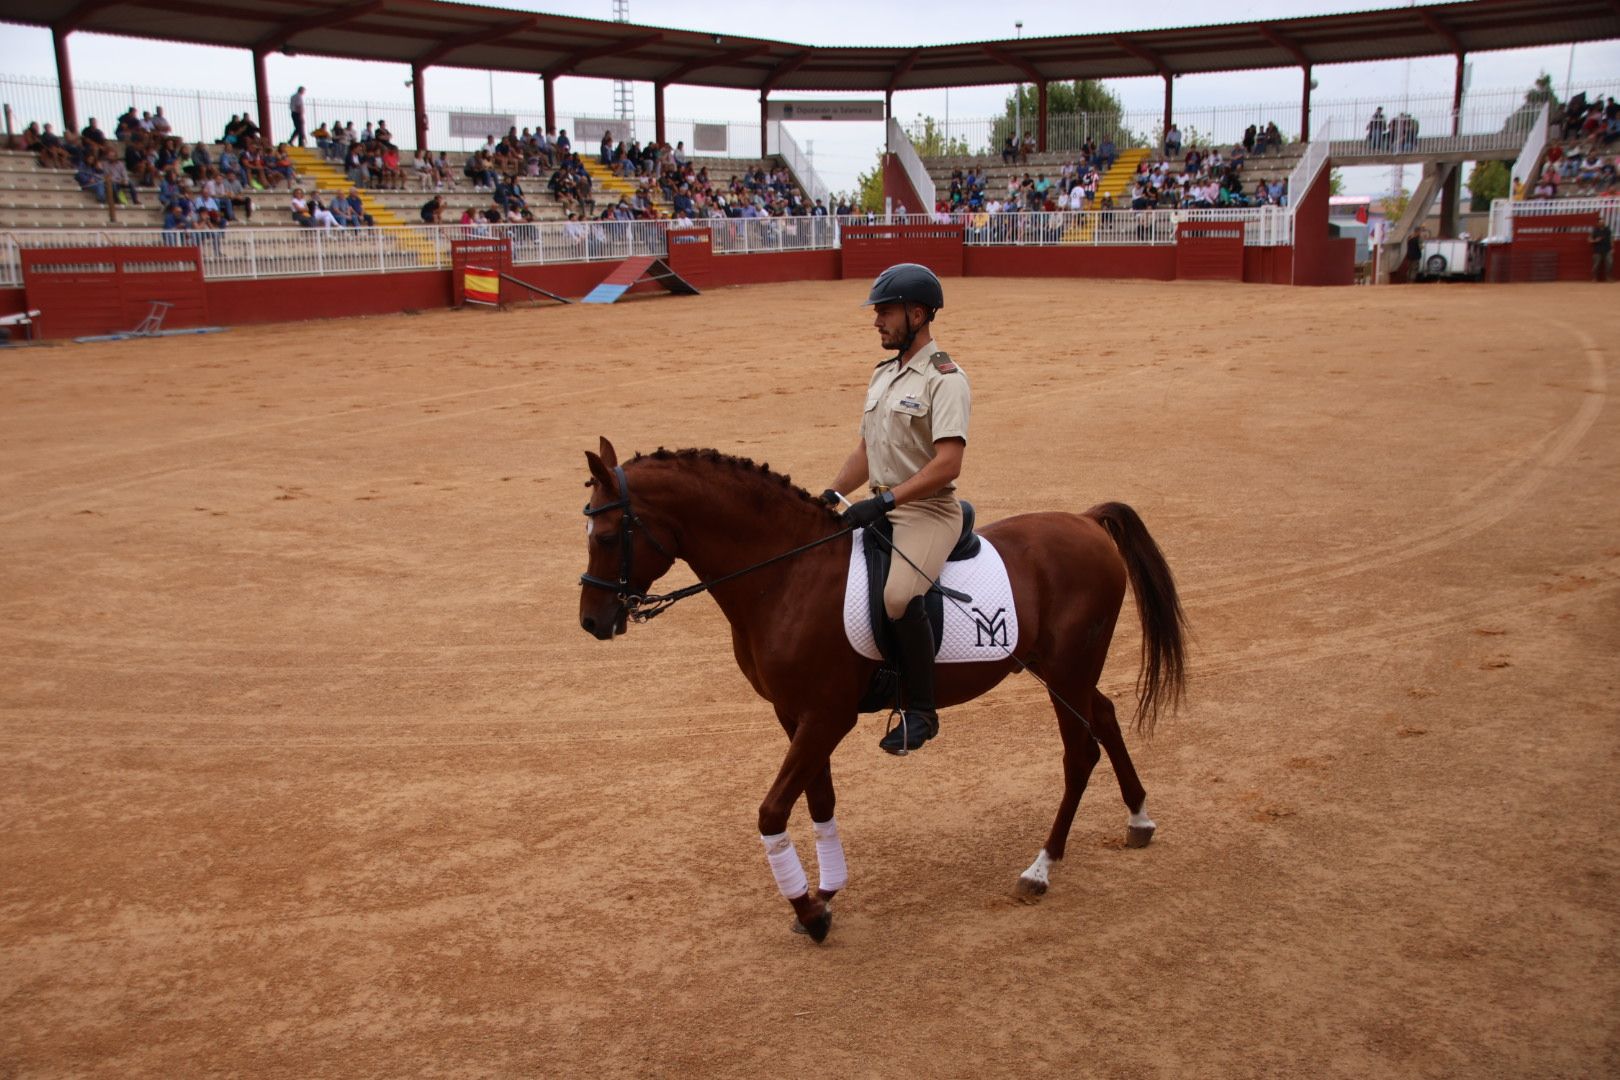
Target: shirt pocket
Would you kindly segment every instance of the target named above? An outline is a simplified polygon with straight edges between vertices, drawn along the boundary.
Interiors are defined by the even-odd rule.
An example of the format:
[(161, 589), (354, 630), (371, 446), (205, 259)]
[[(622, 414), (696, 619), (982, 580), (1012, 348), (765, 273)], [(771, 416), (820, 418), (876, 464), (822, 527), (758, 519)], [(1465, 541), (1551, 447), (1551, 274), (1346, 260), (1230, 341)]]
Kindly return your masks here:
[(890, 406), (890, 411), (897, 417), (908, 418), (914, 420), (925, 420), (929, 414), (930, 408), (929, 402), (918, 397), (907, 395), (894, 400)]

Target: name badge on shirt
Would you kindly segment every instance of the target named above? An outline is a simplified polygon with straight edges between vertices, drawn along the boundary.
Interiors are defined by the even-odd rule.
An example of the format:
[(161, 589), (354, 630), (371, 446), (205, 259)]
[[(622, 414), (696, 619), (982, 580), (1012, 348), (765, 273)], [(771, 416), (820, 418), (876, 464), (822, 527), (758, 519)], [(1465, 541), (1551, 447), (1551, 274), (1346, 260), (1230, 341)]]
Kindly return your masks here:
[(903, 412), (913, 416), (921, 416), (927, 414), (928, 408), (926, 404), (910, 396), (906, 396), (895, 402), (893, 407), (895, 411)]

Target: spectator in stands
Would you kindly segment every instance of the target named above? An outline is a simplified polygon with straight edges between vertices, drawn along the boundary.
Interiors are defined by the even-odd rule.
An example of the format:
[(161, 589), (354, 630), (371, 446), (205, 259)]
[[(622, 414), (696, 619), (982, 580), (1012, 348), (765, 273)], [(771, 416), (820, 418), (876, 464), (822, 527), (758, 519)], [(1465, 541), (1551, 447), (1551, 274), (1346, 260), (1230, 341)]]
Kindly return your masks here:
[(1612, 230), (1601, 216), (1591, 230), (1590, 237), (1593, 259), (1593, 281), (1598, 282), (1605, 282), (1611, 279), (1613, 269)]
[(1001, 157), (1004, 165), (1013, 164), (1018, 156), (1018, 147), (1013, 134), (1008, 134), (1001, 150)]
[(273, 162), (266, 161), (266, 172), (271, 178), (272, 186), (281, 181), (285, 181), (290, 187), (297, 182), (297, 176), (291, 160), (290, 155), (285, 144), (281, 144), (277, 146)]
[(100, 161), (99, 166), (104, 181), (117, 202), (140, 206), (138, 194), (129, 177), (125, 164), (113, 153), (109, 150), (106, 157)]
[(365, 210), (364, 201), (356, 188), (350, 187), (344, 198), (352, 218), (357, 226), (373, 227), (375, 223), (374, 217)]
[(107, 188), (105, 180), (98, 167), (97, 159), (93, 149), (88, 149), (75, 170), (75, 179), (81, 190), (93, 193), (97, 202), (105, 203), (107, 198)]
[(313, 225), (313, 219), (310, 206), (304, 191), (301, 187), (293, 191), (290, 202), (290, 214), (293, 221), (300, 226), (309, 227)]
[(392, 143), (380, 138), (376, 141), (379, 149), (378, 161), (380, 162), (381, 186), (386, 189), (403, 191), (405, 187), (405, 172), (401, 165), (399, 151)]
[(1105, 136), (1097, 150), (1097, 168), (1102, 173), (1108, 172), (1117, 160), (1118, 156), (1115, 144), (1111, 136)]
[(430, 154), (426, 150), (418, 149), (414, 154), (411, 171), (417, 180), (419, 191), (426, 191), (435, 189), (436, 175)]
[(370, 163), (364, 144), (357, 141), (346, 144), (344, 163), (345, 176), (351, 184), (362, 186), (370, 186), (372, 178)]
[(455, 185), (454, 173), (449, 163), (445, 152), (441, 150), (433, 163), (436, 190), (454, 189)]
[(195, 183), (199, 183), (206, 177), (208, 170), (214, 166), (205, 142), (199, 141), (192, 146), (189, 156), (189, 162), (183, 166), (183, 173)]
[(495, 176), (490, 157), (482, 147), (471, 155), (464, 166), (464, 173), (473, 181), (474, 190), (489, 190), (494, 188)]
[(305, 87), (300, 85), (288, 101), (292, 124), (292, 132), (288, 141), (296, 141), (301, 148), (307, 147), (304, 117), (305, 113)]
[(107, 142), (106, 136), (98, 126), (95, 118), (91, 117), (88, 123), (82, 130), (80, 134), (81, 139), (88, 143), (94, 144), (98, 148), (105, 147)]
[(170, 134), (172, 129), (169, 121), (164, 115), (162, 106), (156, 106), (150, 122), (154, 133), (161, 137)]
[(166, 233), (165, 242), (176, 244), (179, 240), (178, 233), (188, 231), (195, 227), (194, 209), (190, 199), (182, 191), (174, 201), (165, 206), (162, 226)]
[(1384, 147), (1387, 136), (1387, 123), (1384, 112), (1383, 107), (1379, 106), (1375, 110), (1366, 127), (1366, 145), (1370, 148), (1379, 149)]
[(239, 176), (216, 170), (216, 175), (212, 178), (217, 185), (216, 197), (223, 206), (228, 206), (231, 219), (236, 220), (238, 210), (243, 218), (251, 220), (254, 209), (254, 203), (248, 190)]
[(435, 225), (442, 224), (444, 201), (442, 195), (436, 195), (421, 206), (419, 214), (421, 223)]
[(1164, 150), (1166, 157), (1175, 157), (1180, 155), (1182, 147), (1182, 134), (1178, 126), (1173, 121), (1164, 138)]
[(40, 165), (47, 168), (67, 169), (72, 167), (72, 162), (61, 137), (54, 132), (51, 124), (46, 123), (42, 132), (36, 124), (30, 124), (24, 136), (25, 148), (36, 154)]
[(129, 135), (124, 148), (124, 165), (132, 183), (139, 186), (152, 187), (156, 185), (158, 178), (155, 151), (151, 148), (149, 135), (137, 126)]
[[(339, 227), (340, 223), (331, 206), (321, 198), (318, 190), (312, 194), (310, 202), (310, 211), (315, 228), (330, 229)], [(333, 199), (331, 204), (335, 205), (337, 200)]]

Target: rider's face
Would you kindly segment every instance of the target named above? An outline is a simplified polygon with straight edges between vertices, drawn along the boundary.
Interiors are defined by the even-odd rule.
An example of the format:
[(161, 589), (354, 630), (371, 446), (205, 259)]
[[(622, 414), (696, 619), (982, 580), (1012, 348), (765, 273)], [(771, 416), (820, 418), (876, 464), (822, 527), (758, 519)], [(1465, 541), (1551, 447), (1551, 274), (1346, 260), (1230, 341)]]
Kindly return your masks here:
[(874, 327), (879, 331), (881, 344), (884, 349), (898, 350), (904, 347), (912, 332), (911, 319), (911, 305), (900, 303), (881, 303), (874, 306)]

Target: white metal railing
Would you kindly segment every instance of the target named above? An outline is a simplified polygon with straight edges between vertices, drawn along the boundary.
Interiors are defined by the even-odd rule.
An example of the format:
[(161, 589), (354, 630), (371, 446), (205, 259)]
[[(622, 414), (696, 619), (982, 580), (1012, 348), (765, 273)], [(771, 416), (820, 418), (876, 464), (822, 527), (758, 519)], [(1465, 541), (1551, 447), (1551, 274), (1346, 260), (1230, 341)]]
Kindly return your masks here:
[(937, 190), (933, 179), (918, 154), (910, 138), (900, 124), (891, 117), (887, 122), (888, 152), (896, 156), (919, 197), (924, 201), (924, 210), (931, 210), (937, 202)]
[(1306, 194), (1328, 160), (1335, 126), (1333, 119), (1329, 118), (1318, 128), (1319, 136), (1307, 143), (1305, 151), (1286, 181), (1286, 193), (1291, 216), (1299, 201)]
[[(75, 81), (74, 101), (81, 125), (94, 117), (110, 137), (118, 116), (133, 104), (140, 111), (151, 111), (161, 104), (175, 134), (188, 141), (219, 139), (232, 114), (258, 115), (258, 104), (251, 90), (236, 93), (177, 88)], [(306, 129), (313, 130), (318, 124), (353, 121), (359, 129), (368, 121), (385, 121), (401, 150), (416, 150), (414, 106), (409, 100), (354, 100), (306, 96)], [(684, 142), (687, 156), (758, 158), (759, 122), (668, 119), (665, 126), (667, 142)], [(0, 73), (0, 100), (11, 105), (19, 130), (32, 121), (52, 124), (59, 132), (63, 126), (59, 87), (56, 79)], [(491, 113), (488, 102), (470, 105), (436, 104), (427, 109), (431, 148), (470, 150), (483, 143), (483, 138), (450, 138), (450, 112)], [(291, 133), (288, 103), (292, 87), (283, 87), (270, 93), (271, 131), (279, 138)], [(512, 116), (517, 128), (543, 129), (544, 116), (540, 110), (495, 108), (494, 112)], [(654, 119), (639, 116), (623, 125), (625, 140), (654, 138)], [(588, 118), (581, 114), (556, 115), (557, 128), (574, 133), (576, 120)]]
[(1549, 138), (1550, 103), (1544, 103), (1534, 121), (1510, 170), (1510, 194), (1517, 189), (1513, 185), (1523, 185), (1518, 189), (1528, 193), (1535, 183), (1534, 171), (1546, 147)]
[[(639, 255), (666, 255), (669, 220), (620, 222), (550, 222), (508, 225), (416, 226), (333, 229), (243, 227), (216, 231), (171, 231), (160, 229), (29, 229), (0, 233), (0, 287), (22, 287), (20, 250), (27, 248), (122, 246), (199, 246), (205, 278), (212, 280), (315, 276), (442, 269), (449, 266), (452, 240), (505, 237), (511, 241), (513, 264), (538, 265), (618, 260)], [(1249, 246), (1278, 246), (1292, 243), (1293, 217), (1284, 207), (1031, 213), (908, 214), (746, 219), (702, 219), (695, 224), (711, 228), (713, 250), (720, 255), (832, 249), (841, 246), (841, 228), (852, 224), (961, 224), (968, 245), (1089, 246), (1170, 245), (1176, 242), (1176, 225), (1190, 221), (1238, 221), (1244, 223), (1244, 243)]]
[(768, 135), (775, 148), (773, 152), (781, 157), (800, 187), (812, 201), (821, 200), (824, 206), (829, 196), (829, 190), (817, 173), (811, 160), (802, 150), (781, 122), (771, 123)]
[(838, 222), (828, 216), (806, 217), (712, 219), (696, 223), (711, 228), (712, 248), (715, 254), (740, 254), (829, 249), (838, 247)]
[(1513, 239), (1513, 222), (1515, 218), (1575, 213), (1597, 212), (1612, 230), (1620, 230), (1620, 197), (1590, 197), (1586, 198), (1568, 198), (1517, 200), (1501, 198), (1492, 201), (1486, 243), (1507, 243)]
[[(1499, 135), (1509, 130), (1522, 131), (1530, 118), (1517, 119), (1525, 110), (1533, 114), (1538, 103), (1527, 105), (1524, 89), (1482, 89), (1465, 94), (1461, 110), (1454, 111), (1451, 93), (1317, 100), (1311, 102), (1312, 138), (1321, 138), (1321, 124), (1332, 119), (1342, 139), (1363, 132), (1378, 107), (1390, 118), (1404, 112), (1417, 121), (1420, 137), (1450, 137), (1454, 118), (1459, 136)], [(1240, 141), (1250, 123), (1262, 128), (1274, 121), (1289, 139), (1297, 139), (1301, 132), (1302, 103), (1298, 97), (1287, 100), (1230, 105), (1199, 106), (1177, 100), (1173, 119), (1182, 132), (1184, 145), (1231, 145)], [(1097, 113), (1053, 114), (1048, 117), (1048, 150), (1059, 153), (1076, 149), (1088, 138), (1098, 143), (1107, 135), (1120, 147), (1162, 145), (1163, 109), (1152, 108)], [(1010, 115), (933, 121), (940, 156), (997, 154), (1015, 125)], [(1620, 95), (1620, 80), (1583, 84), (1589, 96)], [(923, 138), (923, 121), (909, 125), (913, 139)], [(1025, 130), (1030, 130), (1033, 122), (1025, 115)]]

